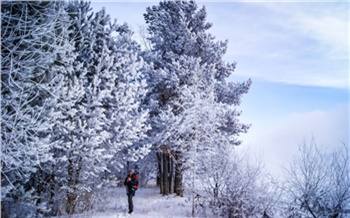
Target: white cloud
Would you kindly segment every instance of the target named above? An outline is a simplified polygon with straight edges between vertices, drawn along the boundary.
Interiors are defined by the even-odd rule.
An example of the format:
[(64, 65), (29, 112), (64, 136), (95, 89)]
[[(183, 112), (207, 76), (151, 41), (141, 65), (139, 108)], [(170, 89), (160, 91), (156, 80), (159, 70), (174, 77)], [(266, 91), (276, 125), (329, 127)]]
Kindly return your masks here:
[(348, 90), (349, 57), (348, 28), (348, 5), (344, 3), (256, 3), (250, 2), (246, 3), (207, 3), (208, 20), (213, 22), (213, 34), (220, 39), (229, 39), (229, 45), (226, 60), (231, 62), (235, 59), (238, 63), (236, 75), (276, 82), (311, 86), (334, 87)]
[(266, 163), (266, 167), (271, 171), (276, 173), (280, 173), (283, 167), (288, 167), (289, 163), (299, 144), (305, 139), (310, 139), (311, 136), (314, 136), (318, 144), (323, 145), (330, 148), (338, 146), (342, 143), (346, 143), (349, 147), (349, 104), (342, 104), (327, 110), (320, 110), (303, 113), (293, 113), (279, 122), (267, 124), (265, 122), (260, 124), (258, 120), (256, 120), (249, 133), (243, 136), (244, 144), (241, 146), (250, 146), (252, 150), (258, 154), (263, 153), (264, 159)]
[(293, 22), (295, 22), (295, 28), (299, 30), (301, 34), (305, 36), (313, 39), (317, 41), (327, 51), (330, 58), (334, 58), (347, 59), (349, 46), (348, 33), (349, 28), (348, 23), (348, 4), (344, 2), (344, 3), (339, 4), (330, 3), (307, 5), (311, 7), (311, 10), (307, 7), (301, 7), (302, 4), (298, 4), (294, 7), (297, 8), (296, 13), (292, 10), (294, 13), (289, 15), (293, 17)]
[(331, 71), (321, 74), (322, 71), (313, 70), (305, 70), (301, 69), (290, 73), (289, 75), (284, 75), (279, 78), (275, 77), (268, 79), (273, 82), (282, 82), (288, 84), (302, 85), (306, 86), (329, 87), (333, 87), (345, 89), (349, 88), (349, 82), (347, 74), (347, 70), (341, 71), (335, 71), (329, 70)]

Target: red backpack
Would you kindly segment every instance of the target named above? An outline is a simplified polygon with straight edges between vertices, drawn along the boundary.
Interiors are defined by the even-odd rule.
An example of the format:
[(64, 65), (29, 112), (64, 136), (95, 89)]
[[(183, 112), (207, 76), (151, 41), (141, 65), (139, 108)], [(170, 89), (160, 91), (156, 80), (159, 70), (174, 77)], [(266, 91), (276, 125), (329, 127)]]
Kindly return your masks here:
[[(138, 174), (138, 166), (139, 165), (135, 164), (135, 170), (131, 177), (133, 181), (134, 180), (135, 181), (135, 185), (132, 187), (135, 191), (138, 190), (139, 177)], [(127, 161), (127, 169), (129, 169), (129, 161)]]
[(133, 187), (133, 188), (135, 191), (138, 190), (138, 185), (139, 177), (137, 171), (136, 172), (132, 174), (132, 178), (135, 182), (136, 183)]

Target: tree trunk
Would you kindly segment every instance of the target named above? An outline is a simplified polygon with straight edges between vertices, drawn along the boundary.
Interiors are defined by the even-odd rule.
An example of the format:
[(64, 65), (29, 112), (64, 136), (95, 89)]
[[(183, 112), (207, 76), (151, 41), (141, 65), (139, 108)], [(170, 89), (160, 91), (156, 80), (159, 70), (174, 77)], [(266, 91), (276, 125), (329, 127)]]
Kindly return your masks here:
[[(78, 159), (77, 163), (74, 163), (73, 158), (73, 153), (71, 150), (69, 154), (68, 175), (68, 190), (67, 199), (66, 212), (69, 214), (73, 214), (75, 211), (76, 202), (78, 194), (77, 191), (77, 187), (79, 183), (79, 179), (82, 167), (82, 159), (81, 155)], [(74, 168), (76, 165), (76, 170), (74, 174)]]
[(73, 214), (74, 212), (74, 204), (76, 197), (74, 191), (74, 168), (73, 153), (72, 151), (69, 152), (68, 163), (68, 184), (67, 197), (66, 212), (69, 214)]
[(161, 159), (160, 152), (157, 152), (156, 155), (158, 163), (158, 167), (157, 180), (156, 182), (158, 187), (161, 187)]
[(177, 161), (177, 163), (175, 165), (175, 171), (174, 192), (175, 192), (177, 196), (179, 196), (183, 197), (183, 177), (182, 160), (182, 154), (180, 151), (176, 151), (175, 154), (175, 158)]
[(36, 203), (37, 207), (41, 202), (42, 204), (42, 196), (41, 196), (44, 190), (44, 184), (43, 182), (45, 179), (44, 173), (42, 169), (40, 167), (39, 170), (38, 169), (37, 174), (34, 179), (35, 181), (35, 185), (36, 189), (35, 187), (37, 194), (37, 199)]
[(168, 156), (169, 160), (168, 163), (169, 161), (169, 191), (171, 195), (173, 192), (173, 186), (174, 170), (174, 162), (172, 158), (170, 157), (172, 156)]
[(167, 165), (169, 165), (168, 161), (169, 159), (167, 158), (169, 158), (167, 154), (165, 153), (163, 153), (163, 195), (169, 195), (170, 192), (169, 187), (169, 175), (168, 170), (169, 166)]
[[(50, 194), (49, 205), (52, 205), (53, 207), (51, 211), (50, 210), (50, 214), (54, 216), (58, 214), (57, 213), (56, 207), (57, 208), (55, 204), (54, 197), (55, 199), (55, 177), (54, 172), (51, 172), (50, 177)], [(53, 170), (53, 167), (52, 168)]]
[(159, 174), (160, 194), (163, 194), (163, 188), (164, 180), (163, 180), (164, 178), (163, 173), (164, 175), (163, 170), (163, 156), (161, 152), (158, 152), (157, 155), (159, 158)]

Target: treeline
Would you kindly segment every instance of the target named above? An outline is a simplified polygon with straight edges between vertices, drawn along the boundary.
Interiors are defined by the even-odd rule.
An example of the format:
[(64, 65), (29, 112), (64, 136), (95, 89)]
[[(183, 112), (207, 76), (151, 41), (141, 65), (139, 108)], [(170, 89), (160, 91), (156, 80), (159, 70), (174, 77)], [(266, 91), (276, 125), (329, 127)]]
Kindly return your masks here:
[(234, 70), (235, 64), (225, 63), (222, 59), (228, 42), (215, 42), (213, 37), (206, 31), (212, 26), (205, 21), (206, 11), (198, 8), (195, 2), (176, 2), (166, 1), (147, 9), (145, 15), (151, 48), (142, 51), (137, 42), (132, 39), (132, 32), (127, 25), (111, 21), (104, 9), (92, 14), (90, 3), (82, 1), (43, 1), (33, 2), (1, 1), (1, 29), (1, 67), (2, 167), (2, 216), (48, 216), (81, 212), (92, 208), (96, 190), (117, 181), (116, 175), (126, 161), (135, 162), (150, 153), (174, 154), (175, 182), (178, 195), (183, 195), (183, 172), (196, 162), (194, 158), (195, 153), (213, 151), (219, 147), (239, 144), (237, 136), (248, 129), (248, 125), (241, 124), (237, 119), (239, 112), (231, 106), (238, 106), (241, 96), (249, 90), (250, 81), (242, 83), (225, 82)]
[(104, 186), (110, 181), (116, 180), (115, 173), (122, 165), (126, 158), (138, 159), (147, 153), (149, 145), (139, 143), (145, 139), (150, 128), (148, 123), (149, 113), (141, 104), (147, 93), (145, 74), (148, 67), (141, 59), (139, 45), (131, 39), (132, 34), (126, 25), (120, 25), (112, 21), (103, 9), (93, 14), (89, 3), (82, 1), (1, 1), (1, 17), (2, 21), (1, 32), (1, 113), (2, 123), (1, 128), (2, 152), (1, 159), (2, 217), (31, 217), (70, 214), (92, 208), (94, 198), (93, 191)]
[[(241, 112), (237, 108), (243, 95), (248, 92), (251, 81), (235, 82), (227, 80), (235, 69), (235, 63), (227, 63), (223, 61), (228, 42), (217, 41), (208, 31), (212, 25), (206, 21), (206, 10), (192, 1), (164, 1), (146, 9), (144, 16), (147, 26), (146, 39), (149, 45), (145, 50), (132, 38), (133, 34), (127, 25), (112, 21), (104, 9), (92, 14), (90, 3), (82, 1), (1, 1), (1, 119), (2, 160), (1, 171), (1, 204), (3, 217), (36, 217), (78, 213), (93, 209), (100, 197), (101, 189), (117, 185), (120, 173), (125, 167), (126, 161), (140, 165), (141, 179), (153, 174), (157, 177), (161, 193), (165, 195), (172, 193), (182, 196), (185, 188), (189, 188), (192, 196), (192, 215), (205, 215), (209, 213), (219, 216), (244, 217), (276, 214), (281, 211), (282, 188), (276, 180), (263, 173), (260, 165), (253, 165), (232, 151), (233, 147), (240, 144), (239, 135), (248, 131), (250, 125), (241, 123), (238, 119)], [(290, 217), (330, 215), (336, 211), (342, 216), (349, 201), (349, 170), (344, 170), (338, 179), (342, 185), (343, 200), (331, 209), (329, 205), (320, 207), (320, 198), (312, 199), (310, 193), (292, 191), (283, 204)], [(343, 169), (347, 161), (336, 163), (336, 157), (332, 163)], [(298, 183), (291, 180), (290, 191)], [(343, 157), (349, 160), (348, 149)]]

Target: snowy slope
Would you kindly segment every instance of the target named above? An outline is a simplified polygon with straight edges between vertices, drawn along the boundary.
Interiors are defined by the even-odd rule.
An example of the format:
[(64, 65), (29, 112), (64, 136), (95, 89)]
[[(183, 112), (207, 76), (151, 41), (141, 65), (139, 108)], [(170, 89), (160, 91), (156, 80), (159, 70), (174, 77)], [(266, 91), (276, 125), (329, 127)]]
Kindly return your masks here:
[(160, 218), (165, 217), (174, 218), (191, 217), (191, 204), (186, 196), (184, 197), (176, 197), (175, 195), (163, 196), (159, 193), (159, 188), (153, 188), (140, 188), (136, 193), (134, 200), (134, 211), (131, 215), (127, 213), (128, 211), (127, 197), (125, 193), (125, 188), (116, 188), (106, 191), (105, 205), (100, 205), (98, 210), (87, 212), (83, 214), (78, 214), (71, 216), (61, 216), (58, 218), (85, 218), (89, 217), (94, 218), (120, 218), (124, 217), (143, 218)]

